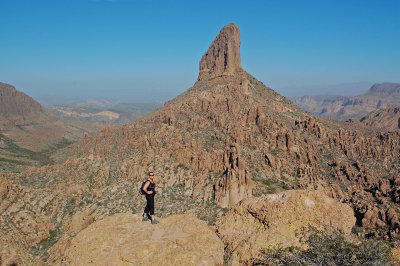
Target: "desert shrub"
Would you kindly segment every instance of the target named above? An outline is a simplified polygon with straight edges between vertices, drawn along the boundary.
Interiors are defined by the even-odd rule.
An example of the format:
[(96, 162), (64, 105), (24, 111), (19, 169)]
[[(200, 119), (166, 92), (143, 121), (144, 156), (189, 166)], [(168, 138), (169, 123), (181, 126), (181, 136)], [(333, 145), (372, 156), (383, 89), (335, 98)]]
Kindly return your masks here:
[(252, 261), (252, 265), (350, 265), (390, 265), (391, 250), (389, 244), (383, 241), (371, 239), (364, 240), (358, 245), (352, 243), (348, 241), (339, 233), (328, 235), (318, 231), (314, 230), (309, 231), (307, 239), (303, 241), (310, 247), (306, 250), (298, 248), (289, 248), (274, 250), (266, 250), (263, 252), (262, 259)]

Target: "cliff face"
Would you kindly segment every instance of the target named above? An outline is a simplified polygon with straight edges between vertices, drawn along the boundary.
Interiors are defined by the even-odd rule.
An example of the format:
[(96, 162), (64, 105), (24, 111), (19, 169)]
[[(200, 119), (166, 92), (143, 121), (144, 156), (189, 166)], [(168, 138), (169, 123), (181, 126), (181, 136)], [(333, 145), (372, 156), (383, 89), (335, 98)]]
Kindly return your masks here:
[(240, 44), (240, 30), (236, 24), (232, 23), (224, 27), (217, 36), (210, 46), (207, 52), (203, 56), (200, 62), (200, 69), (199, 73), (198, 80), (205, 78), (212, 78), (224, 75), (233, 75), (235, 71), (241, 69)]
[(364, 126), (330, 120), (310, 115), (254, 78), (239, 67), (238, 50), (230, 47), (239, 47), (237, 26), (229, 25), (214, 41), (209, 50), (202, 59), (198, 81), (184, 93), (137, 122), (122, 127), (108, 126), (99, 131), (96, 136), (83, 138), (71, 151), (72, 157), (63, 164), (29, 169), (20, 174), (5, 177), (9, 182), (9, 189), (1, 191), (4, 199), (0, 204), (0, 227), (8, 234), (20, 239), (28, 247), (35, 247), (43, 258), (48, 251), (51, 259), (57, 254), (63, 254), (63, 236), (70, 232), (72, 216), (79, 211), (92, 210), (93, 217), (103, 217), (118, 212), (142, 212), (144, 204), (137, 190), (149, 171), (155, 171), (158, 191), (156, 215), (166, 216), (192, 210), (200, 217), (212, 223), (222, 215), (225, 207), (233, 208), (242, 201), (253, 197), (289, 189), (324, 187), (329, 196), (348, 203), (354, 209), (361, 234), (396, 240), (400, 239), (399, 206), (400, 197), (399, 166), (400, 133), (374, 133)]

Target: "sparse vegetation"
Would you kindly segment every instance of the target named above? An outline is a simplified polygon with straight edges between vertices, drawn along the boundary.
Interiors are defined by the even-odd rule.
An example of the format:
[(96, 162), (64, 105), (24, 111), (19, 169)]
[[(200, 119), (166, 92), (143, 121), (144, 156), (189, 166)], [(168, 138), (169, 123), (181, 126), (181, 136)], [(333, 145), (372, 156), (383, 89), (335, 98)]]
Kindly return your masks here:
[[(19, 146), (12, 140), (0, 132), (0, 140), (4, 146), (1, 150), (0, 155), (0, 166), (3, 170), (17, 172), (22, 169), (28, 166), (40, 166), (48, 164), (54, 164), (53, 160), (49, 157), (49, 153), (55, 149), (57, 149), (62, 146), (55, 146), (54, 149), (49, 149), (41, 151), (36, 152)], [(63, 146), (67, 144), (62, 144)]]
[(184, 165), (185, 164), (179, 163), (177, 167), (177, 168), (181, 168), (185, 170), (189, 170), (189, 168)]
[(41, 240), (36, 247), (32, 248), (31, 253), (32, 255), (37, 256), (44, 262), (48, 259), (49, 255), (47, 251), (50, 248), (58, 241), (62, 234), (60, 227), (57, 228), (53, 230), (49, 230), (49, 235), (48, 237)]
[(340, 233), (334, 233), (329, 236), (312, 228), (308, 233), (308, 237), (304, 242), (309, 248), (307, 249), (291, 248), (272, 250), (264, 250), (262, 257), (264, 258), (252, 261), (252, 265), (350, 265), (390, 265), (391, 257), (391, 250), (388, 243), (382, 241), (370, 239), (364, 240), (359, 244), (354, 244), (347, 240)]

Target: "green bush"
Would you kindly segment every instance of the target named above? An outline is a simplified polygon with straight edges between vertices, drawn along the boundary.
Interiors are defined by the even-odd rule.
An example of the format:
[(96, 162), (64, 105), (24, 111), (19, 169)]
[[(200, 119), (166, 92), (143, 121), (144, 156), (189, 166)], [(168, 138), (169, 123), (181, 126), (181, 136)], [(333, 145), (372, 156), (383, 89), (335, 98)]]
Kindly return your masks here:
[(371, 239), (364, 240), (358, 245), (349, 242), (339, 233), (328, 235), (318, 231), (313, 230), (309, 232), (308, 237), (304, 242), (308, 245), (309, 249), (305, 250), (298, 248), (290, 248), (274, 250), (265, 250), (261, 259), (252, 261), (252, 265), (350, 265), (390, 265), (391, 249), (387, 242)]

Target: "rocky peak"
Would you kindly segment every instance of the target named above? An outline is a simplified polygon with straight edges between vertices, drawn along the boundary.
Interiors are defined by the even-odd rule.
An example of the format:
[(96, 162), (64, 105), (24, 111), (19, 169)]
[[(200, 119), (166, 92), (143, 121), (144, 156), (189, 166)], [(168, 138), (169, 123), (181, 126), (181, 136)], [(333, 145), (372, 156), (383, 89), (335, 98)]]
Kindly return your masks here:
[(198, 80), (204, 79), (205, 77), (212, 78), (224, 75), (232, 75), (236, 69), (241, 68), (240, 45), (240, 32), (239, 28), (236, 24), (232, 23), (223, 27), (223, 28), (211, 44), (209, 48), (202, 58), (200, 62), (200, 70)]

